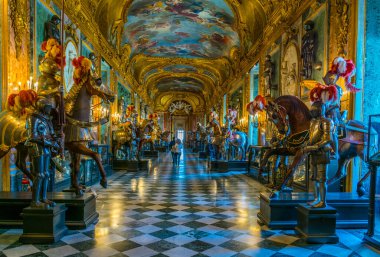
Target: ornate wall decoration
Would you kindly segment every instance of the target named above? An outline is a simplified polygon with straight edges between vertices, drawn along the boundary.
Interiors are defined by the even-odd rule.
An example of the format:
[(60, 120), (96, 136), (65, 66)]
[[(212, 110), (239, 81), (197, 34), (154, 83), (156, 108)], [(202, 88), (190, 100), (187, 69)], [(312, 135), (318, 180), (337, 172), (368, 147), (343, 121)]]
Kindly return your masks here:
[(288, 44), (284, 53), (281, 70), (282, 75), (281, 88), (281, 95), (292, 95), (297, 96), (299, 95), (298, 91), (299, 79), (299, 50), (295, 43)]
[(302, 75), (304, 79), (311, 79), (312, 77), (313, 68), (315, 60), (315, 52), (317, 41), (315, 37), (316, 37), (316, 33), (314, 33), (314, 22), (310, 20), (305, 22), (304, 27), (305, 33), (302, 38), (301, 54), (302, 64)]
[(351, 1), (349, 0), (337, 0), (335, 1), (336, 5), (336, 14), (337, 12), (336, 18), (337, 30), (338, 30), (336, 34), (337, 48), (337, 54), (340, 55), (344, 55), (344, 57), (347, 53), (349, 28), (350, 18), (350, 13), (351, 9), (350, 7)]
[(275, 66), (271, 59), (271, 57), (270, 55), (266, 55), (264, 65), (263, 76), (264, 80), (265, 96), (270, 96), (271, 94), (271, 90), (273, 87), (273, 81)]
[(13, 29), (14, 33), (14, 38), (16, 53), (17, 60), (20, 56), (22, 50), (22, 46), (24, 45), (25, 36), (26, 36), (29, 29), (29, 16), (28, 9), (29, 11), (28, 1), (26, 0), (9, 0), (9, 8), (10, 12), (9, 14), (11, 22), (11, 25)]
[(74, 68), (72, 64), (72, 61), (79, 56), (78, 48), (77, 47), (74, 41), (70, 40), (66, 42), (65, 51), (66, 60), (66, 64), (64, 68), (64, 80), (66, 92), (68, 92), (71, 88), (74, 82), (73, 80), (73, 76)]

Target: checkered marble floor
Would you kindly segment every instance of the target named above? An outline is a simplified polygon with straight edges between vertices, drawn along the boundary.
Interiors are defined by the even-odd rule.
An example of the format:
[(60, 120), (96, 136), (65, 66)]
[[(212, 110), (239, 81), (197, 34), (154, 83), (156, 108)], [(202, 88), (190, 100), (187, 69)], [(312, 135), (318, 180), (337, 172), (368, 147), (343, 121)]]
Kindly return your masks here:
[(182, 155), (180, 167), (173, 167), (169, 154), (163, 153), (158, 160), (153, 161), (149, 172), (128, 173), (120, 172), (115, 174), (107, 189), (98, 189), (97, 207), (100, 214), (100, 220), (96, 225), (92, 225), (85, 230), (71, 231), (60, 241), (51, 245), (23, 245), (17, 242), (22, 230), (0, 230), (0, 256), (49, 256), (53, 257), (74, 256), (91, 256), (95, 257), (118, 256), (146, 257), (153, 256), (185, 257), (192, 256), (219, 256), (223, 257), (234, 256), (314, 256), (380, 256), (380, 253), (362, 243), (363, 230), (337, 230), (341, 243), (331, 245), (315, 244), (307, 244), (292, 231), (270, 230), (257, 224), (256, 214), (259, 210), (258, 196), (264, 187), (241, 172), (232, 172), (225, 174), (210, 174), (207, 170), (205, 161), (197, 161), (196, 155), (189, 153)]

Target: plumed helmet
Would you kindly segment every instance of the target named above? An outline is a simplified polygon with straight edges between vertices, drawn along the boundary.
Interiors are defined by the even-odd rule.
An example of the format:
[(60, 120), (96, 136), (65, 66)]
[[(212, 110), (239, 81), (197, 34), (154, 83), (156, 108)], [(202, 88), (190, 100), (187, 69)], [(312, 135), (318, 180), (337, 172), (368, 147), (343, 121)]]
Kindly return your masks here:
[(346, 59), (342, 57), (336, 57), (333, 61), (331, 65), (331, 67), (328, 73), (336, 74), (337, 76), (342, 77), (344, 78), (345, 82), (345, 86), (349, 92), (357, 92), (361, 90), (351, 83), (351, 79), (356, 73), (356, 69), (355, 65), (352, 60)]
[(334, 101), (336, 101), (338, 96), (338, 91), (335, 85), (327, 85), (317, 84), (310, 92), (309, 96), (312, 103), (318, 102), (327, 103)]
[(257, 111), (262, 111), (265, 107), (267, 105), (265, 97), (261, 96), (262, 95), (257, 95), (253, 101), (247, 104), (246, 109), (250, 115), (255, 115)]

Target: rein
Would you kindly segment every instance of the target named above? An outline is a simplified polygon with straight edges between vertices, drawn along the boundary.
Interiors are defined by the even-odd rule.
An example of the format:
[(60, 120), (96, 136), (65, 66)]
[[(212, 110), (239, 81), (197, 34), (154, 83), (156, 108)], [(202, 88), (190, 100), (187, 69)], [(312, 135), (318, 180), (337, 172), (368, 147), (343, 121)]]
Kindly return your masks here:
[(287, 115), (287, 110), (283, 106), (278, 104), (274, 102), (271, 102), (267, 107), (267, 112), (272, 113), (272, 114), (275, 113), (279, 116), (281, 121), (286, 129), (287, 128), (289, 127), (289, 122), (286, 117)]

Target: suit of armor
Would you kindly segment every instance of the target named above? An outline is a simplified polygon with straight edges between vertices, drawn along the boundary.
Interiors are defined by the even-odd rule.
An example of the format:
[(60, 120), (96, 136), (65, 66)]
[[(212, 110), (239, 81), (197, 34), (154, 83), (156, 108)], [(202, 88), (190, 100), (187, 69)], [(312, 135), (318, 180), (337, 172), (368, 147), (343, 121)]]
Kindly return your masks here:
[(60, 20), (58, 16), (54, 15), (49, 21), (45, 22), (44, 27), (44, 41), (49, 40), (47, 39), (53, 38), (57, 39), (58, 42), (60, 42), (60, 31), (57, 26), (60, 24)]
[[(326, 116), (331, 119), (334, 123), (333, 134), (333, 140), (332, 144), (333, 152), (333, 158), (338, 157), (339, 159), (338, 152), (339, 143), (338, 140), (338, 135), (344, 134), (345, 128), (344, 119), (341, 114), (340, 109), (340, 104), (342, 95), (343, 97), (343, 92), (342, 88), (338, 85), (336, 83), (339, 77), (335, 74), (328, 72), (323, 79), (326, 84), (328, 85), (335, 86), (338, 92), (337, 96), (337, 100), (332, 102), (327, 108), (326, 111)], [(344, 111), (344, 116), (346, 116), (348, 111)]]
[(310, 133), (309, 144), (305, 148), (303, 152), (310, 153), (311, 157), (312, 179), (314, 186), (314, 202), (307, 203), (314, 208), (322, 208), (326, 207), (327, 176), (328, 166), (330, 162), (330, 156), (332, 141), (333, 140), (332, 133), (334, 128), (334, 124), (332, 120), (325, 117), (325, 105), (320, 102), (315, 102), (312, 106), (311, 113), (313, 118), (310, 123)]
[(311, 79), (312, 75), (312, 70), (314, 61), (315, 41), (315, 36), (313, 32), (313, 25), (309, 22), (307, 22), (304, 26), (306, 32), (304, 36), (302, 38), (302, 48), (301, 52), (303, 75), (306, 79)]
[(40, 106), (40, 113), (32, 113), (27, 119), (26, 126), (28, 138), (25, 144), (28, 148), (28, 151), (32, 166), (32, 172), (34, 176), (32, 191), (32, 200), (31, 207), (40, 208), (45, 208), (56, 205), (55, 203), (47, 199), (47, 192), (50, 175), (49, 168), (52, 151), (56, 152), (60, 148), (56, 141), (53, 125), (48, 115), (50, 114), (51, 106)]
[(219, 116), (215, 110), (213, 109), (212, 109), (210, 114), (209, 121), (212, 122), (214, 120), (218, 121), (219, 120)]

